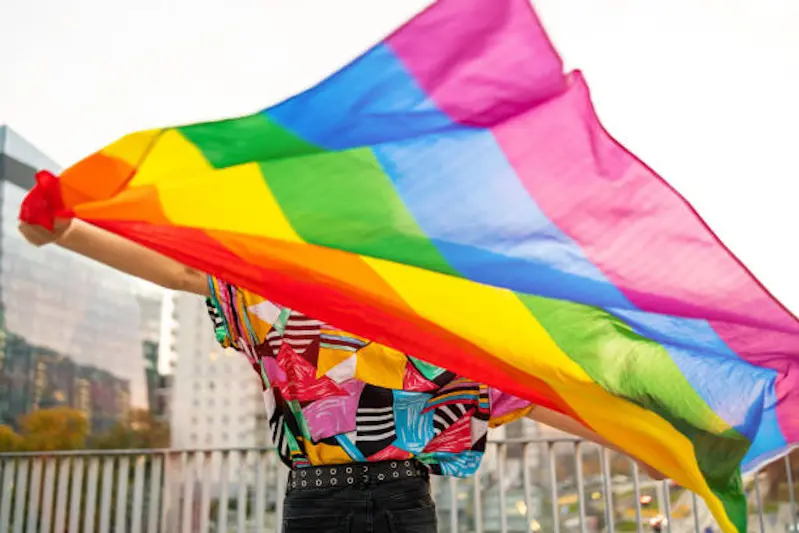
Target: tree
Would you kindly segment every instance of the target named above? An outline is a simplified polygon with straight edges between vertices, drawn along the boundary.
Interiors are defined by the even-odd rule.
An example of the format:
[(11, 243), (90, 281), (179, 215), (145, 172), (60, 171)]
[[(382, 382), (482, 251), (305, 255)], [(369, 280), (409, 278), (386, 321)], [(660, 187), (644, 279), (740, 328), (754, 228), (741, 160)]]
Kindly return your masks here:
[(65, 407), (46, 409), (35, 411), (20, 418), (19, 422), (25, 449), (31, 451), (79, 450), (85, 448), (89, 427), (88, 421), (81, 411)]
[(101, 449), (153, 449), (169, 447), (169, 425), (155, 419), (148, 410), (133, 410), (127, 423), (118, 423), (106, 432), (93, 439), (90, 444), (92, 448)]
[(13, 452), (21, 450), (23, 446), (23, 438), (15, 432), (9, 425), (0, 425), (0, 452)]

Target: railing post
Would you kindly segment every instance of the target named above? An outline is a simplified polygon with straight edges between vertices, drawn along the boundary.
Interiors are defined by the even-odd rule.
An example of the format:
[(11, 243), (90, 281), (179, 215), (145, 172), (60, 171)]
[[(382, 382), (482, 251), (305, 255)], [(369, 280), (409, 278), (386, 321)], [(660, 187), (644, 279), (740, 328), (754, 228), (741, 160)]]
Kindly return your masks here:
[(38, 531), (49, 533), (52, 527), (52, 518), (54, 494), (56, 471), (56, 459), (52, 457), (44, 457), (44, 463), (45, 471), (42, 492), (42, 500), (40, 518), (40, 529)]
[(79, 533), (79, 529), (81, 514), (81, 501), (85, 463), (83, 458), (77, 457), (72, 464), (72, 474), (70, 494), (69, 533)]
[(665, 517), (666, 521), (666, 528), (668, 533), (672, 532), (671, 502), (670, 499), (670, 480), (665, 480), (660, 483), (661, 487), (660, 488), (663, 492), (663, 513)]
[(793, 475), (790, 454), (784, 457), (784, 460), (788, 485), (790, 504), (792, 525), (796, 530), (797, 516), (797, 508), (793, 480)]
[(58, 482), (55, 509), (55, 516), (54, 520), (55, 528), (55, 533), (63, 533), (67, 531), (66, 527), (67, 515), (67, 504), (69, 492), (70, 471), (71, 463), (71, 457), (64, 457), (60, 459), (58, 471)]
[(199, 463), (201, 472), (200, 477), (201, 483), (200, 488), (201, 492), (200, 499), (200, 510), (199, 533), (209, 533), (210, 495), (211, 491), (214, 453), (206, 450), (198, 459), (202, 459)]
[(640, 478), (640, 474), (638, 465), (636, 461), (631, 460), (633, 477), (633, 483), (635, 503), (635, 510), (637, 529), (637, 533), (643, 533), (643, 517), (641, 501)]
[(163, 492), (163, 472), (165, 460), (165, 454), (159, 454), (152, 457), (150, 463), (150, 490), (148, 506), (148, 520), (147, 533), (158, 533), (159, 529), (159, 519), (162, 515), (163, 499), (161, 495)]
[(600, 446), (599, 450), (602, 475), (603, 487), (605, 506), (605, 516), (607, 533), (615, 533), (615, 516), (610, 463), (609, 452), (606, 448)]
[(230, 456), (230, 452), (226, 450), (222, 452), (220, 472), (220, 496), (217, 508), (217, 533), (227, 533), (228, 512), (229, 498), (229, 478)]
[(16, 460), (8, 458), (3, 461), (3, 467), (2, 490), (0, 494), (0, 525), (2, 533), (8, 533), (11, 520), (11, 506), (13, 498), (14, 484), (14, 477), (16, 465)]
[(142, 525), (144, 509), (144, 481), (145, 475), (146, 457), (142, 455), (134, 458), (134, 474), (131, 524), (131, 533), (142, 533)]
[(192, 533), (192, 513), (194, 506), (194, 492), (195, 464), (196, 452), (182, 452), (179, 461), (181, 473), (181, 481), (180, 485), (182, 489), (181, 510), (181, 527), (183, 533)]
[(130, 459), (127, 455), (120, 457), (117, 468), (117, 480), (115, 524), (114, 532), (123, 532), (127, 530), (126, 516), (127, 512), (128, 487), (130, 476)]
[(547, 444), (547, 449), (549, 468), (550, 493), (552, 509), (553, 531), (555, 533), (560, 533), (560, 511), (557, 481), (556, 458), (554, 449), (555, 443), (551, 442)]
[(505, 444), (499, 443), (497, 446), (497, 467), (498, 487), (500, 514), (500, 529), (501, 533), (507, 533), (507, 520), (506, 511), (507, 507), (506, 503), (505, 484), (505, 463), (507, 448)]
[(96, 457), (90, 457), (88, 460), (88, 467), (86, 483), (86, 500), (84, 508), (84, 533), (93, 533), (94, 531), (97, 494), (97, 490), (99, 471), (99, 459)]
[[(755, 472), (754, 477), (754, 487), (756, 500), (756, 504), (760, 529), (761, 532), (765, 533), (765, 524), (763, 504), (760, 487), (760, 472)], [(697, 527), (697, 533), (699, 530), (697, 525)]]
[(181, 452), (166, 452), (163, 456), (164, 465), (163, 474), (164, 479), (163, 484), (162, 507), (162, 533), (175, 533), (179, 531), (180, 513), (181, 479), (180, 462), (181, 456)]
[(533, 503), (530, 473), (531, 468), (529, 454), (531, 445), (529, 443), (525, 443), (522, 448), (522, 462), (523, 474), (522, 478), (523, 482), (523, 490), (525, 505), (525, 519), (529, 528), (535, 518), (533, 515)]
[(481, 479), (481, 474), (479, 470), (474, 476), (473, 485), (474, 509), (475, 533), (483, 533), (484, 529), (483, 518), (483, 508), (481, 494), (482, 494)]
[(114, 471), (115, 462), (113, 457), (104, 457), (102, 464), (102, 486), (100, 498), (101, 505), (100, 510), (100, 518), (99, 533), (109, 533), (112, 502)]
[(583, 468), (582, 443), (580, 441), (574, 443), (575, 463), (575, 471), (578, 499), (579, 525), (580, 533), (587, 533), (584, 481)]
[(39, 506), (42, 468), (42, 457), (37, 457), (33, 459), (30, 477), (30, 488), (28, 492), (27, 533), (37, 533), (38, 527), (38, 520), (40, 512)]
[(17, 469), (17, 478), (15, 486), (14, 511), (13, 518), (14, 518), (13, 529), (13, 533), (22, 533), (23, 529), (24, 521), (25, 502), (27, 501), (27, 481), (29, 462), (26, 458), (18, 462)]
[(247, 482), (246, 475), (247, 471), (246, 466), (248, 456), (247, 452), (238, 452), (237, 454), (239, 475), (237, 477), (237, 533), (245, 533), (247, 502)]
[(266, 458), (263, 451), (257, 451), (256, 456), (257, 463), (256, 468), (255, 487), (254, 496), (255, 500), (254, 504), (255, 522), (255, 527), (256, 531), (264, 531), (265, 526), (264, 522), (266, 510), (265, 511), (266, 497)]
[(450, 477), (449, 481), (450, 511), (450, 533), (458, 533), (458, 513), (459, 509), (457, 497), (458, 482), (456, 478)]

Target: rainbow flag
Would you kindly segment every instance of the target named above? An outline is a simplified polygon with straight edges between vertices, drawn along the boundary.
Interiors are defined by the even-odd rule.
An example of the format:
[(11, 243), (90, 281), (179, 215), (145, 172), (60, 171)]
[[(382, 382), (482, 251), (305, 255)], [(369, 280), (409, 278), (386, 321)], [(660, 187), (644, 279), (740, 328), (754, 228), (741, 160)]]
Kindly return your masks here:
[(314, 88), (267, 109), (242, 118), (145, 131), (126, 136), (70, 168), (47, 188), (61, 214), (78, 217), (240, 286), (374, 340), (568, 414), (704, 498), (725, 532), (746, 531), (747, 513), (740, 474), (786, 452), (798, 439), (799, 322), (737, 261), (686, 202), (658, 176), (608, 135), (595, 116), (586, 82), (579, 72), (567, 73), (527, 0), (440, 0), (389, 37)]

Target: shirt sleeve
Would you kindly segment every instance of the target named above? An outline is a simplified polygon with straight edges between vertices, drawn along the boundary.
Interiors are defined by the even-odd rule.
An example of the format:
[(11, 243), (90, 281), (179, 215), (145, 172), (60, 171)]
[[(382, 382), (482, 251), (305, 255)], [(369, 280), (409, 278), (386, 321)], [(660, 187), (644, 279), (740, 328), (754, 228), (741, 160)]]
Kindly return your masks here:
[(266, 341), (266, 336), (281, 320), (289, 311), (260, 296), (227, 283), (217, 278), (209, 276), (208, 280), (210, 296), (206, 300), (208, 310), (218, 342), (225, 348), (233, 348), (254, 358), (254, 349)]
[(531, 402), (519, 398), (503, 392), (494, 388), (489, 388), (490, 406), (490, 416), (489, 423), (490, 427), (497, 427), (517, 420), (528, 415), (534, 406)]

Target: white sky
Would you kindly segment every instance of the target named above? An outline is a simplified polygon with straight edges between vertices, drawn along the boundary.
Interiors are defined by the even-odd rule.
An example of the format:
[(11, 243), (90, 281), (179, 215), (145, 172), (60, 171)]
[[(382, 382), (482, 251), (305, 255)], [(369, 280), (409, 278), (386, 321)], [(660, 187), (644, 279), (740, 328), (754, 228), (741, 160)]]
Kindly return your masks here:
[[(585, 70), (599, 110), (609, 130), (683, 192), (733, 250), (794, 310), (799, 310), (799, 240), (796, 236), (799, 220), (799, 60), (799, 0), (537, 0), (536, 6), (569, 67)], [(429, 2), (422, 0), (39, 0), (0, 0), (0, 119), (65, 166), (126, 132), (149, 127), (232, 116), (258, 110), (309, 86), (348, 61)]]

